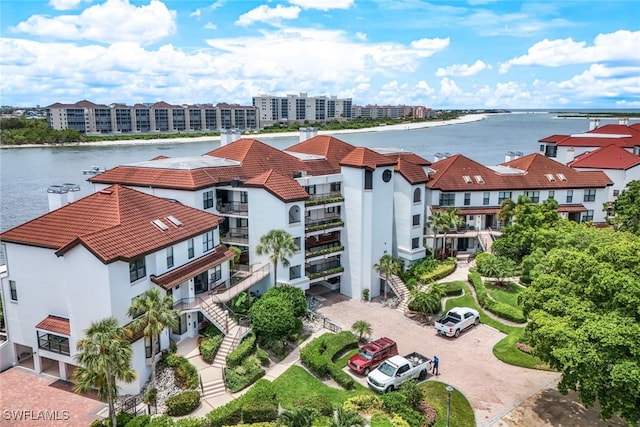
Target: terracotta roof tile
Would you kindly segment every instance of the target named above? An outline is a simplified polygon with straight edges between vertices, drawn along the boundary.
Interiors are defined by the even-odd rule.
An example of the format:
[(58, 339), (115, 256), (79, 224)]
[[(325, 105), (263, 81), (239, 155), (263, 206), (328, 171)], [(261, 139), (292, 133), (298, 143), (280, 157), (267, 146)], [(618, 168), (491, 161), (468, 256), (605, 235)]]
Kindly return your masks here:
[(69, 319), (52, 315), (50, 315), (38, 323), (35, 327), (37, 329), (45, 330), (56, 334), (60, 334), (70, 336), (70, 324)]
[(572, 205), (559, 205), (557, 209), (558, 212), (562, 213), (587, 212), (587, 208), (583, 206), (585, 205), (579, 204), (576, 204)]
[(296, 181), (292, 177), (284, 175), (273, 169), (271, 169), (253, 178), (246, 180), (244, 184), (247, 187), (262, 187), (284, 202), (291, 202), (295, 201), (306, 200), (309, 196), (302, 186)]
[[(120, 185), (114, 185), (0, 234), (0, 239), (9, 242), (53, 249), (59, 257), (78, 245), (83, 245), (105, 264), (118, 260), (130, 260), (216, 228), (223, 219), (219, 216), (143, 193)], [(158, 218), (168, 227), (164, 232), (152, 222)], [(166, 218), (172, 215), (183, 224), (176, 226)]]
[(549, 136), (539, 140), (539, 142), (547, 142), (556, 143), (559, 141), (569, 137), (569, 135), (563, 135), (556, 134)]
[(588, 131), (587, 133), (614, 134), (622, 135), (627, 134), (640, 136), (640, 131), (633, 125), (616, 124), (610, 123), (598, 127), (594, 129)]
[(212, 252), (178, 268), (165, 273), (159, 276), (151, 275), (150, 280), (161, 287), (166, 290), (170, 289), (203, 272), (233, 258), (236, 255), (224, 245), (219, 245)]
[(640, 165), (640, 156), (635, 155), (621, 147), (612, 144), (581, 155), (568, 164), (570, 167), (577, 168), (613, 169), (626, 170), (638, 165)]
[(396, 162), (393, 158), (389, 158), (370, 149), (365, 147), (357, 147), (344, 157), (339, 163), (342, 166), (346, 166), (359, 168), (374, 169), (381, 166), (394, 166)]
[(428, 182), (428, 177), (424, 170), (423, 166), (418, 165), (408, 161), (403, 158), (398, 158), (395, 168), (395, 171), (399, 173), (412, 185), (424, 183)]
[(286, 151), (319, 155), (324, 156), (334, 169), (334, 173), (340, 173), (340, 166), (339, 162), (346, 156), (356, 148), (356, 147), (334, 137), (326, 135), (318, 135), (314, 137), (294, 145), (286, 149)]
[(557, 142), (556, 145), (566, 147), (602, 147), (613, 144), (622, 147), (632, 147), (640, 145), (640, 136), (612, 137), (599, 137), (577, 136), (570, 136)]

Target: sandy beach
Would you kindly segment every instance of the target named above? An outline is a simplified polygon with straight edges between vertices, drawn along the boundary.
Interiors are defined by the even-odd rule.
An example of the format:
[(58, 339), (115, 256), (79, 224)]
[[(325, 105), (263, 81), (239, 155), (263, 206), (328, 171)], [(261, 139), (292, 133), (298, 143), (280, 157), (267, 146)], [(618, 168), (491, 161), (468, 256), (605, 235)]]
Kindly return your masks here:
[[(147, 139), (115, 140), (58, 144), (40, 144), (8, 145), (0, 145), (0, 148), (29, 148), (49, 146), (98, 146), (121, 145), (140, 145), (196, 142), (217, 141), (221, 140), (219, 136), (204, 136), (200, 137), (186, 137)], [(456, 119), (439, 121), (432, 121), (381, 126), (361, 129), (350, 129), (326, 131), (318, 131), (318, 135), (334, 135), (354, 133), (380, 132), (396, 130), (410, 130), (451, 125), (468, 123), (483, 120), (487, 117), (487, 114), (469, 114)], [(278, 133), (261, 133), (243, 134), (241, 138), (252, 138), (260, 140), (269, 138), (280, 137), (295, 137), (300, 134), (297, 132), (280, 132)]]

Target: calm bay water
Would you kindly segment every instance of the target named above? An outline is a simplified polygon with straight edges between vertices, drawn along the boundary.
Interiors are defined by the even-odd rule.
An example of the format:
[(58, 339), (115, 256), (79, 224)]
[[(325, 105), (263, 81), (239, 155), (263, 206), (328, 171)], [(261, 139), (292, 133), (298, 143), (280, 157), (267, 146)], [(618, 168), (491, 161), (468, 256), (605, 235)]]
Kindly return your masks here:
[[(66, 183), (80, 184), (81, 190), (75, 194), (76, 199), (92, 193), (92, 187), (86, 180), (91, 175), (83, 175), (81, 171), (94, 165), (109, 168), (122, 164), (143, 161), (162, 155), (173, 157), (197, 156), (219, 147), (219, 141), (178, 143), (167, 142), (162, 144), (40, 148), (0, 149), (0, 230), (4, 231), (48, 212), (47, 188), (51, 185)], [(470, 123), (413, 130), (386, 131), (335, 135), (337, 138), (356, 146), (377, 147), (395, 147), (414, 152), (431, 161), (436, 153), (463, 154), (483, 164), (493, 165), (503, 163), (505, 153), (509, 151), (520, 151), (527, 154), (538, 150), (538, 140), (553, 134), (572, 134), (587, 131), (589, 124), (587, 119), (558, 119), (552, 114), (539, 113), (531, 114), (516, 114), (492, 115), (485, 120)], [(261, 141), (282, 150), (298, 142), (298, 137), (269, 137)], [(601, 120), (601, 124), (617, 122)]]

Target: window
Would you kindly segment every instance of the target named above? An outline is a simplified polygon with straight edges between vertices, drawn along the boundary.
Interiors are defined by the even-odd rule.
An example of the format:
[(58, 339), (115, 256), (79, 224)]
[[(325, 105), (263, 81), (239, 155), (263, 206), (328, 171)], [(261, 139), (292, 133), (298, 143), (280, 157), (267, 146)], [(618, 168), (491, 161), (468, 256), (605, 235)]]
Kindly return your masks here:
[(241, 192), (240, 195), (240, 203), (248, 203), (248, 193), (246, 192)]
[(584, 192), (583, 202), (594, 202), (596, 197), (596, 189), (586, 189)]
[(295, 224), (300, 223), (301, 219), (300, 214), (300, 210), (299, 206), (295, 205), (290, 208), (289, 213), (289, 224)]
[(594, 213), (594, 211), (592, 210), (588, 210), (587, 212), (583, 214), (582, 221), (583, 222), (589, 221), (593, 221)]
[(194, 239), (192, 238), (193, 239), (189, 239), (187, 243), (188, 243), (188, 257), (189, 259), (194, 258), (195, 255), (194, 250)]
[(413, 226), (419, 226), (420, 224), (420, 214), (416, 214), (418, 215), (413, 215)]
[(130, 275), (130, 282), (132, 283), (146, 276), (146, 270), (145, 257), (143, 256), (134, 260), (129, 263)]
[(295, 266), (293, 266), (289, 268), (289, 280), (293, 280), (298, 279), (301, 277), (301, 266), (299, 265)]
[(236, 224), (237, 228), (243, 228), (248, 227), (248, 218), (236, 218)]
[[(152, 351), (151, 347), (152, 345), (152, 341), (151, 337), (146, 336), (144, 337), (145, 349), (145, 357), (148, 359), (152, 357)], [(155, 354), (158, 354), (160, 351), (160, 335), (158, 334), (155, 338)]]
[(412, 249), (418, 249), (420, 245), (420, 239), (419, 237), (417, 238), (413, 238), (412, 241)]
[(373, 183), (373, 172), (369, 170), (365, 170), (365, 177), (364, 188), (365, 190), (370, 189), (368, 190), (372, 189)]
[(167, 269), (172, 268), (174, 265), (174, 254), (173, 247), (170, 247), (166, 249), (166, 255)]
[(573, 199), (573, 190), (567, 190), (566, 201), (566, 203), (572, 203)]
[(420, 188), (418, 188), (414, 190), (413, 201), (414, 203), (418, 203), (421, 202), (421, 192)]
[(331, 183), (330, 184), (330, 191), (333, 192), (340, 192), (341, 190), (341, 182), (333, 182)]
[(562, 181), (567, 181), (567, 179), (565, 175), (561, 173), (557, 173), (559, 174), (556, 174), (558, 178)]
[(540, 145), (540, 150), (538, 151), (543, 152), (545, 151), (545, 145)]
[(472, 177), (464, 175), (466, 176), (463, 176), (464, 181), (468, 184), (473, 183)]
[(301, 249), (301, 238), (299, 237), (295, 237), (294, 239), (294, 243), (297, 248), (296, 252), (300, 251)]
[(203, 193), (203, 209), (213, 208), (214, 204), (213, 191), (207, 191)]
[(553, 174), (545, 174), (545, 175), (549, 182), (550, 181), (555, 181), (555, 178)]
[(484, 183), (484, 180), (481, 175), (478, 175), (474, 176), (476, 180), (476, 182), (480, 184)]
[(548, 195), (548, 199), (554, 199), (555, 197), (555, 191), (553, 190), (549, 190)]
[(69, 356), (70, 354), (69, 338), (48, 333), (44, 333), (37, 331), (38, 345), (39, 348), (53, 352)]
[(17, 292), (16, 282), (13, 280), (9, 280), (10, 296), (11, 300), (14, 301), (18, 301)]
[(512, 195), (512, 192), (508, 191), (502, 191), (504, 192), (499, 192), (498, 200), (498, 204), (499, 204), (503, 203), (501, 202), (507, 199), (511, 199)]
[(221, 265), (218, 265), (211, 269), (210, 270), (210, 284), (214, 284), (222, 279), (222, 269)]
[(527, 191), (526, 190), (525, 195), (532, 203), (538, 203), (539, 201), (539, 191)]
[(483, 205), (489, 205), (490, 201), (490, 192), (484, 192), (483, 199)]
[(214, 241), (213, 236), (213, 231), (209, 231), (203, 235), (203, 253), (212, 250), (214, 245), (213, 242)]
[(620, 190), (613, 190), (613, 195), (614, 197), (618, 197), (620, 192)]
[(315, 185), (311, 185), (309, 186), (305, 186), (305, 191), (310, 195), (315, 195), (316, 193), (316, 187)]
[(469, 207), (471, 198), (471, 193), (464, 193), (464, 205)]
[(451, 206), (455, 205), (455, 193), (440, 193), (439, 201), (439, 205), (442, 206)]

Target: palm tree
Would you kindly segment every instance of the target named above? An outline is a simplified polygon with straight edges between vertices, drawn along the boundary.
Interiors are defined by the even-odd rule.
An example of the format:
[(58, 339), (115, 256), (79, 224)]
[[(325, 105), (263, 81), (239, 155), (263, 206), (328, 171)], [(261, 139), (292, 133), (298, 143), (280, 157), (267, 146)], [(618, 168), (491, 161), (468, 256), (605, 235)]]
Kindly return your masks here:
[(259, 255), (268, 254), (270, 260), (274, 266), (274, 286), (277, 286), (277, 271), (279, 261), (285, 267), (289, 265), (288, 257), (290, 257), (298, 248), (291, 234), (284, 230), (271, 230), (260, 238), (260, 243), (256, 248), (256, 253)]
[(335, 411), (331, 421), (329, 425), (331, 427), (348, 427), (359, 426), (361, 427), (365, 425), (365, 421), (357, 412), (350, 410), (345, 410), (342, 406), (338, 406)]
[(76, 383), (74, 387), (76, 392), (83, 393), (92, 388), (97, 388), (99, 398), (108, 401), (110, 424), (115, 427), (117, 423), (116, 419), (115, 400), (118, 394), (117, 381), (132, 382), (136, 377), (136, 373), (131, 367), (131, 360), (133, 352), (131, 344), (127, 339), (127, 335), (125, 329), (119, 326), (115, 318), (111, 317), (97, 322), (93, 322), (85, 332), (86, 337), (78, 341), (77, 346), (78, 353), (75, 357), (79, 364), (75, 373)]
[(370, 336), (372, 332), (372, 327), (370, 323), (364, 320), (359, 320), (354, 322), (351, 329), (354, 333), (358, 335), (358, 341), (363, 341), (364, 336)]
[(173, 308), (173, 300), (171, 296), (161, 294), (158, 289), (154, 288), (146, 291), (138, 297), (134, 299), (128, 311), (128, 315), (134, 319), (130, 324), (130, 329), (134, 332), (143, 332), (144, 336), (149, 338), (151, 343), (152, 365), (151, 385), (155, 387), (155, 379), (156, 359), (154, 351), (156, 347), (156, 341), (160, 333), (167, 327), (172, 328), (176, 327), (178, 323), (178, 314)]
[(380, 259), (379, 263), (374, 265), (375, 271), (384, 276), (385, 282), (384, 291), (384, 295), (385, 301), (387, 298), (387, 286), (389, 282), (390, 276), (393, 274), (397, 274), (400, 268), (398, 261), (388, 254), (384, 254)]
[(441, 307), (441, 300), (444, 295), (444, 285), (434, 283), (430, 285), (429, 289), (425, 291), (418, 289), (414, 289), (410, 291), (410, 296), (408, 305), (410, 310), (420, 312), (424, 314), (434, 314), (440, 311)]
[(443, 222), (444, 240), (444, 255), (445, 259), (448, 256), (446, 248), (447, 239), (446, 239), (448, 232), (461, 226), (465, 222), (458, 214), (458, 209), (455, 207), (448, 207), (444, 214)]
[[(439, 231), (446, 223), (444, 212), (439, 210), (433, 212), (431, 216), (428, 219), (428, 223), (433, 229), (433, 235), (434, 233), (433, 242), (433, 257), (437, 259), (437, 235)], [(444, 242), (443, 247), (444, 249)]]
[(301, 407), (295, 409), (291, 411), (285, 411), (280, 414), (280, 420), (285, 426), (294, 427), (311, 427), (314, 420), (318, 417), (318, 412), (314, 409), (305, 407)]

